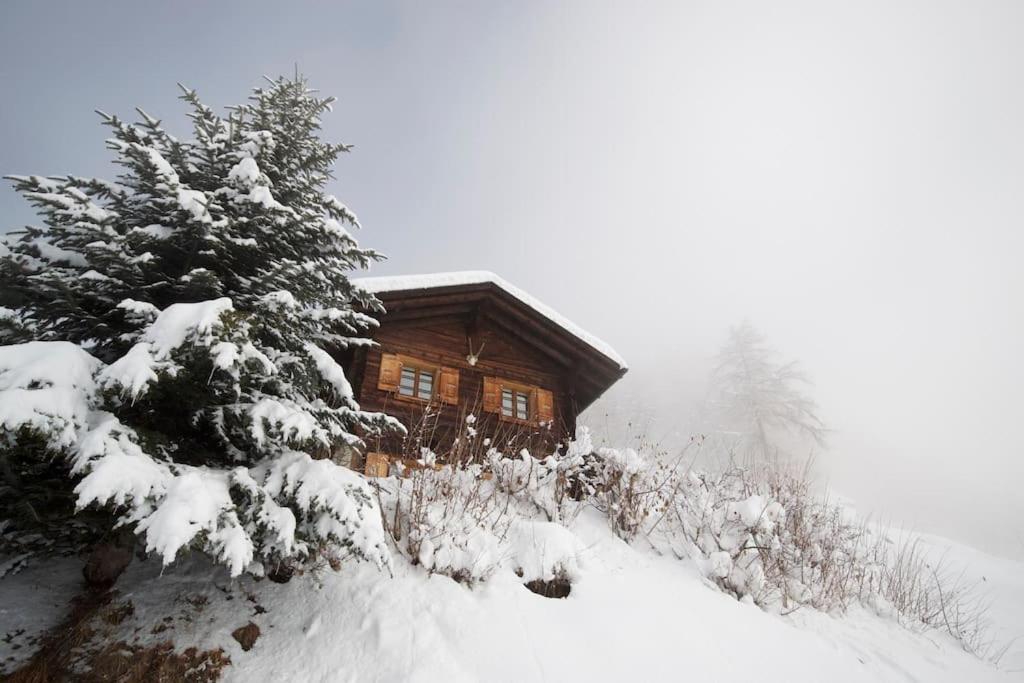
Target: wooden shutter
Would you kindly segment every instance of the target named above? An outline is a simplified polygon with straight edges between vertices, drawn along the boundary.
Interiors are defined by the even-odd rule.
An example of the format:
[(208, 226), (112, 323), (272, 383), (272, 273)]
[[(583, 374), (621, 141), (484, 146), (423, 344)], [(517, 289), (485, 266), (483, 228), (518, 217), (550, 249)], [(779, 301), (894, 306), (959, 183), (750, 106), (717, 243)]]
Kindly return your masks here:
[(397, 391), (399, 387), (402, 363), (397, 355), (384, 353), (381, 360), (378, 388), (384, 391)]
[(438, 397), (442, 403), (454, 405), (458, 403), (459, 393), (459, 369), (442, 366), (439, 371), (438, 384)]
[(553, 422), (554, 416), (554, 398), (552, 392), (548, 390), (536, 388), (536, 408), (537, 420), (540, 422), (549, 423)]
[(484, 377), (483, 388), (483, 408), (484, 412), (500, 413), (501, 407), (501, 386), (500, 382), (497, 378), (489, 377)]
[(385, 454), (377, 452), (368, 452), (366, 458), (364, 472), (367, 476), (374, 477), (387, 477), (389, 473), (389, 457)]

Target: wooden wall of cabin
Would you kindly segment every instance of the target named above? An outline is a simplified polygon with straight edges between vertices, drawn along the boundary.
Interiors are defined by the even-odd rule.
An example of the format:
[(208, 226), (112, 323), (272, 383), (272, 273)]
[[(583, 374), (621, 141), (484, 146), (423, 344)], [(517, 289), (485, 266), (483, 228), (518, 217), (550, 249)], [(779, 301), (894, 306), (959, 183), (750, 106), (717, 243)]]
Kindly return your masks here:
[[(553, 449), (568, 436), (574, 435), (577, 412), (566, 370), (537, 349), (517, 339), (485, 319), (480, 322), (472, 340), (479, 359), (475, 367), (468, 364), (466, 357), (470, 350), (464, 322), (458, 319), (443, 321), (406, 321), (390, 323), (385, 319), (373, 337), (378, 346), (363, 350), (348, 359), (346, 370), (360, 405), (364, 410), (385, 412), (397, 418), (422, 440), (422, 444), (441, 454), (448, 450), (454, 438), (465, 434), (465, 415), (477, 415), (477, 439), (491, 438), (495, 445), (505, 442), (514, 432), (521, 440), (529, 430), (531, 446), (543, 449)], [(424, 422), (424, 404), (378, 388), (381, 359), (385, 352), (410, 356), (432, 364), (457, 368), (459, 372), (458, 404), (453, 405), (431, 403), (432, 416)], [(483, 380), (487, 375), (551, 390), (554, 400), (554, 423), (548, 428), (526, 427), (501, 419), (497, 414), (483, 413)], [(369, 450), (394, 454), (415, 452), (415, 443), (397, 438), (382, 440), (370, 438), (368, 444)]]

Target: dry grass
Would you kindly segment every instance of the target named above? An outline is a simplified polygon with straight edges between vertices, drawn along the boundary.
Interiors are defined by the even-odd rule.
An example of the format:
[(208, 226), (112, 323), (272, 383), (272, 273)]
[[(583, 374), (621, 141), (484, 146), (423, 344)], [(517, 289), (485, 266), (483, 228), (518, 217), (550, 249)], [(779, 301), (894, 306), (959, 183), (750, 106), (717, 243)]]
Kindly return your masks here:
[(883, 562), (883, 570), (875, 588), (897, 612), (902, 622), (911, 627), (924, 626), (945, 631), (959, 641), (965, 650), (995, 664), (999, 662), (1012, 646), (1015, 641), (999, 642), (992, 635), (991, 623), (988, 617), (990, 603), (982, 592), (980, 583), (968, 581), (962, 571), (958, 572), (949, 566), (945, 553), (937, 558), (929, 556), (919, 539), (908, 534), (896, 542), (895, 549), (880, 549), (886, 556)]
[(218, 680), (224, 668), (231, 664), (230, 659), (220, 648), (203, 651), (193, 647), (178, 653), (169, 641), (149, 646), (133, 645), (122, 641), (105, 643), (102, 625), (119, 625), (135, 611), (131, 602), (113, 603), (114, 592), (82, 593), (73, 601), (70, 615), (43, 637), (42, 647), (26, 664), (9, 674), (4, 680), (13, 683), (168, 683), (180, 681), (206, 683)]
[(121, 642), (109, 644), (88, 659), (88, 672), (65, 680), (75, 680), (84, 683), (100, 682), (137, 683), (171, 683), (185, 681), (192, 683), (208, 683), (219, 680), (225, 667), (230, 665), (231, 661), (221, 648), (201, 651), (193, 647), (178, 653), (171, 643), (167, 642), (147, 647), (134, 646)]
[(26, 664), (12, 673), (6, 680), (16, 683), (40, 683), (65, 680), (69, 679), (75, 651), (80, 649), (94, 637), (94, 631), (90, 623), (110, 602), (113, 596), (112, 592), (86, 592), (73, 599), (68, 617), (45, 635), (42, 640), (42, 646)]

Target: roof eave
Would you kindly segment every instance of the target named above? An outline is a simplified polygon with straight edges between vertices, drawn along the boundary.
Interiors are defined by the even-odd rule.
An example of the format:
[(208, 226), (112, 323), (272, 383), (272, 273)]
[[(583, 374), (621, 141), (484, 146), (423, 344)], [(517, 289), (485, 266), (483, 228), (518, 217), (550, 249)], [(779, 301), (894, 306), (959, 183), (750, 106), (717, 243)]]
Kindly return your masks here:
[[(628, 368), (578, 337), (498, 285), (492, 282), (479, 282), (423, 288), (397, 289), (374, 293), (384, 305), (386, 311), (379, 316), (382, 322), (387, 322), (388, 302), (409, 301), (463, 294), (479, 294), (481, 298), (492, 297), (501, 301), (504, 306), (511, 306), (519, 315), (536, 325), (538, 334), (552, 335), (561, 340), (561, 347), (571, 349), (566, 355), (576, 359), (576, 363), (569, 363), (566, 367), (578, 370), (587, 377), (585, 384), (592, 388), (582, 396), (578, 396), (580, 412), (589, 406), (608, 390), (627, 372)], [(491, 318), (505, 313), (500, 307), (487, 312)]]

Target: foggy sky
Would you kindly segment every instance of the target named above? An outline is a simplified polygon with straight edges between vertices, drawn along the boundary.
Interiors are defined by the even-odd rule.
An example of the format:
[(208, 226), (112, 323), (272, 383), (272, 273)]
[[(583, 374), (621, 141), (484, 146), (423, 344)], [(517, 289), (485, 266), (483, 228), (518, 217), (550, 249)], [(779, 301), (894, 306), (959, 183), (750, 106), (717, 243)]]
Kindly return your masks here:
[[(1024, 361), (1024, 232), (1024, 5), (1018, 2), (534, 3), (32, 3), (15, 1), (0, 7), (0, 173), (114, 175), (94, 108), (128, 117), (138, 105), (186, 136), (176, 81), (195, 88), (215, 107), (240, 101), (262, 76), (302, 70), (320, 90), (340, 98), (324, 129), (328, 138), (356, 144), (339, 166), (335, 193), (361, 216), (362, 242), (391, 256), (374, 274), (492, 269), (610, 342), (631, 362), (631, 372), (590, 418), (610, 409), (647, 416), (657, 434), (685, 431), (710, 358), (732, 324), (749, 318), (785, 356), (801, 360), (835, 436), (817, 460), (828, 482), (864, 510), (913, 527), (946, 534), (1003, 555), (1024, 557)], [(9, 230), (34, 220), (30, 208), (7, 188), (0, 192), (0, 225)]]

